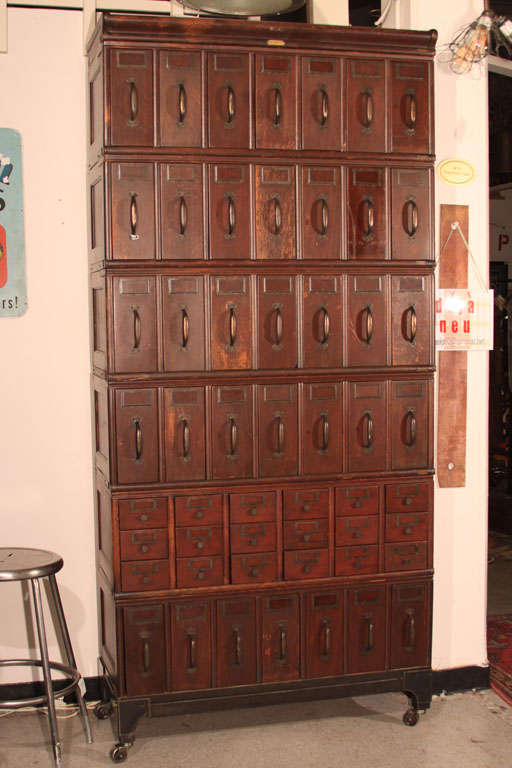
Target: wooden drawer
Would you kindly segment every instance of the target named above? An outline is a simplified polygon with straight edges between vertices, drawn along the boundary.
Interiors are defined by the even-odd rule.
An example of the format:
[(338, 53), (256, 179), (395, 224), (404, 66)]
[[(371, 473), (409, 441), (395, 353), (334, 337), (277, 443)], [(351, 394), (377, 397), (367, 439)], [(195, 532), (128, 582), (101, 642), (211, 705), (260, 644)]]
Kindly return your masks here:
[(189, 496), (175, 497), (175, 517), (177, 526), (188, 526), (218, 524), (222, 523), (222, 495), (217, 495)]
[(262, 600), (262, 676), (263, 682), (269, 682), (300, 678), (300, 628), (299, 595), (273, 595)]
[(386, 663), (386, 641), (388, 633), (386, 618), (386, 590), (384, 585), (373, 587), (369, 586), (348, 590), (348, 618), (350, 630), (348, 634), (347, 662), (348, 666), (346, 672), (351, 673), (360, 673), (384, 670)]
[(166, 644), (164, 618), (164, 609), (162, 605), (150, 605), (138, 607), (128, 607), (123, 610), (123, 616), (125, 647), (125, 687), (127, 695), (133, 696), (164, 692), (166, 688)]
[(329, 553), (328, 549), (323, 549), (319, 550), (312, 550), (288, 552), (284, 552), (284, 578), (287, 580), (296, 580), (314, 578), (324, 578), (329, 576)]
[(234, 584), (273, 582), (277, 579), (277, 555), (274, 553), (262, 553), (264, 554), (244, 555), (233, 555), (231, 559), (231, 582)]
[(276, 492), (272, 492), (237, 494), (230, 494), (230, 515), (231, 523), (258, 522), (273, 522), (276, 518)]
[(336, 546), (352, 545), (359, 544), (374, 544), (378, 542), (379, 526), (379, 515), (367, 515), (369, 516), (344, 517), (336, 520)]
[(427, 566), (427, 546), (426, 542), (417, 542), (419, 543), (389, 544), (385, 544), (385, 571), (399, 571), (425, 569)]
[(168, 519), (167, 504), (167, 498), (161, 498), (157, 499), (136, 499), (119, 501), (119, 525), (121, 530), (128, 530), (144, 528), (162, 528), (167, 526)]
[(275, 550), (276, 544), (276, 527), (275, 523), (260, 523), (256, 522), (231, 526), (231, 553), (265, 552)]
[(357, 487), (342, 487), (336, 488), (335, 496), (336, 512), (336, 516), (347, 515), (357, 515), (361, 514), (374, 515), (378, 514), (379, 508), (379, 486), (369, 486)]
[(327, 518), (329, 509), (329, 493), (326, 488), (321, 490), (288, 490), (284, 492), (284, 519), (289, 520)]
[(162, 529), (146, 530), (139, 530), (125, 531), (121, 532), (120, 543), (121, 560), (141, 560), (160, 559), (167, 558), (169, 553), (168, 540), (168, 529)]
[(420, 513), (406, 513), (386, 515), (386, 529), (385, 536), (387, 542), (412, 541), (420, 541), (428, 538), (428, 527), (429, 517), (428, 513), (418, 512)]
[(395, 584), (392, 588), (391, 647), (391, 667), (396, 668), (425, 666), (429, 664), (430, 639), (430, 584), (419, 584)]
[(320, 520), (309, 520), (289, 521), (284, 524), (284, 545), (285, 549), (304, 549), (324, 547), (328, 545), (328, 522), (325, 518)]
[(169, 560), (164, 560), (141, 562), (125, 562), (121, 564), (121, 587), (123, 591), (137, 591), (169, 588)]
[(430, 498), (430, 483), (403, 483), (405, 484), (389, 485), (386, 486), (386, 509), (387, 513), (394, 512), (428, 511)]
[(211, 687), (211, 615), (209, 602), (195, 600), (176, 604), (171, 609), (172, 642), (171, 647), (171, 673), (173, 690), (187, 690)]
[(200, 555), (221, 555), (223, 552), (223, 541), (222, 532), (223, 530), (221, 526), (194, 526), (186, 528), (176, 528), (176, 552), (178, 557), (192, 557)]
[(358, 574), (373, 573), (378, 570), (378, 547), (375, 545), (367, 546), (356, 546), (336, 548), (336, 576), (354, 575)]
[(232, 598), (217, 601), (217, 651), (216, 655), (217, 675), (217, 686), (227, 686), (255, 683), (257, 678), (257, 641), (256, 618), (256, 600), (248, 598)]
[(310, 678), (342, 674), (344, 666), (343, 599), (341, 589), (327, 592), (310, 593), (305, 596), (306, 620), (306, 676)]
[(177, 558), (177, 584), (178, 588), (211, 586), (223, 584), (223, 557)]

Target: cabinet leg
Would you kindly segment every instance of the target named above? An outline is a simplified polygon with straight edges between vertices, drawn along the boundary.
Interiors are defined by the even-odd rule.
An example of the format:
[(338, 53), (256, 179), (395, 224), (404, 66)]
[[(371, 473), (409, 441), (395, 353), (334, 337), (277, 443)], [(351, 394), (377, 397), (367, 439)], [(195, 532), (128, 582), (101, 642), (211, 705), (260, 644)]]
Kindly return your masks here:
[(127, 748), (132, 745), (135, 738), (135, 732), (139, 718), (146, 713), (146, 705), (145, 701), (117, 701), (117, 729), (118, 741), (120, 745)]

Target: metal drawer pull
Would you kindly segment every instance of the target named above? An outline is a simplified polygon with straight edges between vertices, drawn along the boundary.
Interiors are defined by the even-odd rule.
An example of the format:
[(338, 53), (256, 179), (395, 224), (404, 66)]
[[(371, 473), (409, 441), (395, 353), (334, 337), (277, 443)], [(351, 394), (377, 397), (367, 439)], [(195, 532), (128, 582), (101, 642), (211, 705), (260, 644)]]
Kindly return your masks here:
[(259, 573), (259, 571), (257, 568), (253, 567), (252, 567), (249, 572), (249, 576), (252, 577), (258, 577)]
[(323, 198), (321, 201), (321, 226), (320, 235), (325, 236), (327, 232), (329, 220), (329, 214), (327, 202)]
[(188, 670), (195, 670), (197, 667), (197, 641), (195, 637), (189, 634), (189, 665)]
[(409, 306), (404, 313), (404, 337), (408, 342), (413, 343), (417, 332), (417, 317), (416, 312), (414, 306)]
[(186, 116), (187, 108), (187, 101), (185, 87), (180, 83), (178, 94), (178, 121), (182, 125)]
[(287, 635), (285, 630), (281, 628), (280, 631), (280, 652), (279, 661), (285, 661), (287, 657)]
[(234, 307), (229, 307), (229, 344), (232, 348), (236, 342), (237, 334), (237, 320), (235, 311)]
[(238, 441), (238, 428), (235, 419), (231, 417), (230, 422), (230, 455), (233, 456), (236, 454)]
[(184, 197), (180, 197), (179, 208), (179, 234), (183, 236), (185, 233), (187, 225), (188, 214), (186, 202)]
[(283, 334), (283, 322), (282, 313), (280, 307), (276, 307), (275, 312), (275, 346), (279, 346), (282, 342)]
[(190, 320), (186, 309), (182, 309), (182, 348), (186, 348), (189, 340), (190, 330)]
[(409, 237), (413, 237), (416, 233), (418, 229), (419, 217), (418, 207), (414, 201), (411, 199), (404, 204), (403, 219), (403, 225), (405, 231)]
[(139, 234), (137, 234), (138, 215), (136, 197), (137, 199), (137, 194), (133, 192), (130, 196), (130, 206), (129, 210), (130, 226), (130, 234), (129, 236), (130, 240), (139, 240)]
[(365, 128), (369, 128), (373, 122), (374, 118), (374, 106), (372, 94), (368, 91), (362, 93), (363, 99), (363, 119), (362, 121)]
[(408, 93), (406, 96), (405, 119), (406, 126), (410, 130), (414, 130), (417, 120), (417, 102), (414, 94)]
[(190, 428), (187, 421), (183, 420), (182, 445), (182, 456), (185, 460), (189, 457), (190, 451), (191, 435)]
[(407, 644), (406, 649), (411, 651), (415, 649), (416, 643), (416, 630), (415, 619), (412, 612), (408, 614), (408, 640)]
[(417, 435), (417, 424), (415, 415), (413, 411), (409, 410), (406, 415), (407, 429), (406, 431), (408, 436), (406, 438), (405, 442), (407, 446), (411, 447), (415, 444)]
[(241, 636), (240, 632), (238, 628), (234, 628), (234, 632), (233, 633), (234, 637), (235, 655), (235, 663), (238, 667), (241, 663)]
[(322, 334), (320, 339), (321, 344), (326, 344), (328, 340), (330, 333), (330, 319), (329, 314), (327, 308), (323, 307), (321, 310), (322, 314), (321, 329)]
[(320, 122), (322, 126), (326, 124), (329, 114), (329, 106), (328, 95), (324, 88), (320, 89), (321, 95), (321, 117)]
[(226, 122), (230, 123), (234, 120), (236, 110), (235, 103), (235, 97), (234, 92), (231, 86), (227, 86), (227, 115)]
[(326, 451), (328, 450), (329, 442), (329, 424), (328, 420), (327, 415), (322, 415), (322, 443), (321, 450)]
[(138, 111), (138, 95), (136, 85), (134, 81), (129, 81), (129, 104), (130, 118), (130, 122), (135, 122), (137, 117)]
[(368, 626), (367, 643), (366, 651), (369, 652), (374, 649), (375, 641), (375, 626), (373, 622), (367, 619)]
[(324, 620), (324, 633), (323, 652), (323, 656), (327, 656), (330, 654), (331, 646), (331, 628), (328, 624), (326, 620)]
[(233, 199), (230, 195), (228, 198), (228, 234), (231, 236), (234, 232), (236, 223), (236, 219), (235, 204)]
[(363, 311), (365, 316), (365, 320), (363, 325), (364, 331), (364, 340), (366, 344), (370, 344), (373, 335), (374, 329), (374, 323), (373, 314), (369, 305)]
[(365, 412), (363, 419), (363, 448), (370, 448), (374, 440), (374, 423), (371, 415), (369, 412)]
[(278, 126), (281, 122), (282, 103), (282, 99), (281, 92), (279, 88), (274, 88), (274, 117), (273, 122), (274, 126)]
[(277, 453), (280, 454), (283, 452), (285, 437), (285, 426), (281, 418), (282, 417), (278, 417), (277, 422)]
[(274, 220), (273, 235), (279, 235), (281, 231), (282, 227), (282, 216), (281, 207), (278, 198), (273, 198), (274, 206)]
[(149, 552), (149, 545), (145, 544), (142, 544), (140, 550), (141, 548), (141, 553), (145, 554)]
[(375, 224), (375, 209), (373, 203), (369, 199), (365, 199), (362, 204), (363, 206), (363, 225), (362, 227), (363, 231), (363, 235), (368, 238), (372, 234)]
[(138, 349), (140, 345), (141, 335), (141, 322), (139, 313), (137, 308), (133, 306), (132, 310), (133, 314), (133, 330), (134, 338), (133, 349)]
[(142, 640), (142, 655), (143, 673), (146, 674), (150, 671), (150, 644), (148, 638), (144, 637)]
[(137, 419), (135, 422), (135, 456), (136, 460), (140, 460), (142, 456), (143, 446), (142, 434), (142, 430), (140, 425), (140, 421)]

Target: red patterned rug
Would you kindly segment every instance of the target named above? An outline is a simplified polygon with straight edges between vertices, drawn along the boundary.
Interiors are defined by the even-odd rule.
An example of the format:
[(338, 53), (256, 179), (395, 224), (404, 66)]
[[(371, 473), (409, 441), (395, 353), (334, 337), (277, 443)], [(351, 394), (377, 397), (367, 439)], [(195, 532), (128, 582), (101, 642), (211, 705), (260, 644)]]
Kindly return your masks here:
[(491, 686), (502, 699), (512, 706), (512, 614), (504, 614), (506, 615), (489, 616), (487, 620), (487, 636), (488, 656), (490, 664), (490, 676)]

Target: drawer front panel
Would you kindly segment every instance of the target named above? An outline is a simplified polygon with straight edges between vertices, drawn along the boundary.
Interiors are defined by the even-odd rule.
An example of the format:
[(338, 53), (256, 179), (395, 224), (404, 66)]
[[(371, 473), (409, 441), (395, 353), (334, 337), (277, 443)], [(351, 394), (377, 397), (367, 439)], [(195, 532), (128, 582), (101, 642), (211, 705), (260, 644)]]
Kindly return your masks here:
[(304, 149), (341, 150), (341, 126), (342, 122), (341, 105), (342, 60), (336, 57), (302, 57), (302, 145)]
[(160, 224), (161, 236), (162, 259), (167, 260), (204, 260), (203, 189), (203, 167), (199, 164), (185, 164), (173, 163), (160, 165), (160, 194), (161, 220)]
[(369, 366), (382, 366), (386, 364), (387, 354), (387, 348), (386, 277), (382, 275), (359, 275), (349, 277), (349, 325), (347, 333), (348, 337), (348, 362), (350, 367)]
[(191, 496), (175, 497), (175, 514), (177, 526), (210, 525), (222, 523), (222, 495), (217, 495)]
[(355, 546), (342, 547), (336, 549), (336, 576), (344, 576), (370, 573), (374, 573), (378, 571), (378, 547), (375, 545), (364, 546), (359, 545)]
[(259, 277), (258, 289), (259, 293), (259, 342), (258, 347), (259, 367), (271, 369), (276, 368), (294, 368), (297, 364), (297, 342), (295, 278), (287, 276), (269, 277)]
[(211, 340), (212, 368), (216, 370), (233, 369), (246, 369), (251, 367), (251, 343), (252, 339), (251, 326), (251, 280), (249, 276), (214, 276), (211, 281), (211, 301), (212, 305)]
[(303, 490), (290, 490), (284, 491), (284, 520), (296, 520), (303, 519), (308, 520), (327, 517), (329, 510), (329, 492), (327, 489)]
[(125, 687), (127, 696), (138, 696), (164, 692), (166, 688), (166, 660), (165, 647), (166, 641), (164, 629), (164, 611), (162, 605), (154, 605), (140, 608), (131, 607), (123, 609), (123, 619), (125, 643)]
[(276, 549), (276, 527), (275, 523), (244, 523), (240, 525), (231, 525), (230, 533), (231, 535), (231, 553), (270, 552)]
[(347, 96), (346, 101), (347, 141), (347, 151), (385, 152), (386, 148), (386, 137), (385, 133), (386, 119), (385, 60), (369, 60), (353, 59), (346, 62)]
[(274, 477), (296, 475), (298, 466), (298, 428), (297, 391), (295, 385), (261, 385), (259, 389), (259, 464), (260, 476), (267, 476)]
[(431, 211), (430, 171), (414, 169), (392, 169), (392, 258), (406, 260), (431, 260), (430, 236), (432, 216)]
[(176, 528), (176, 552), (178, 557), (191, 557), (217, 555), (221, 555), (223, 551), (222, 527), (218, 526), (195, 526), (187, 528)]
[(215, 164), (210, 167), (210, 254), (213, 259), (250, 259), (251, 255), (251, 169), (248, 164), (236, 165), (225, 165)]
[(213, 478), (250, 478), (253, 473), (253, 393), (250, 386), (233, 386), (213, 387), (213, 427), (212, 431), (213, 453)]
[(326, 519), (308, 520), (288, 521), (284, 523), (284, 543), (285, 549), (311, 549), (327, 546), (328, 542), (329, 527)]
[(343, 438), (342, 415), (342, 385), (338, 383), (326, 383), (305, 384), (303, 391), (303, 460), (304, 474), (309, 475), (334, 474), (342, 471), (342, 450)]
[(425, 569), (427, 566), (427, 546), (425, 542), (417, 543), (385, 544), (385, 571), (401, 571)]
[(275, 596), (262, 599), (262, 643), (263, 659), (262, 680), (266, 682), (295, 679), (299, 678), (300, 644), (299, 617), (299, 603), (297, 596)]
[(202, 104), (203, 98), (201, 78), (201, 52), (171, 50), (173, 51), (159, 51), (159, 111), (158, 120), (160, 145), (165, 146), (188, 147), (200, 147), (202, 143)]
[(271, 582), (277, 580), (277, 554), (270, 552), (262, 554), (233, 555), (231, 558), (231, 582), (234, 584), (243, 584)]
[(342, 312), (341, 281), (335, 276), (317, 276), (304, 276), (303, 303), (303, 352), (305, 368), (336, 368), (342, 366)]
[(361, 514), (372, 515), (378, 514), (379, 508), (379, 486), (366, 485), (362, 487), (353, 486), (336, 488), (335, 498), (336, 500), (336, 516), (350, 515), (352, 516)]
[(255, 59), (256, 119), (256, 148), (276, 148), (293, 149), (297, 148), (297, 108), (296, 57), (287, 55), (279, 55), (273, 54), (256, 54)]
[(427, 511), (430, 509), (431, 483), (418, 483), (413, 482), (390, 485), (386, 485), (386, 512), (400, 512)]
[(111, 49), (109, 59), (110, 83), (110, 108), (108, 112), (110, 124), (110, 140), (113, 145), (153, 146), (153, 55), (151, 50)]
[(339, 259), (341, 246), (341, 218), (339, 214), (341, 205), (341, 184), (340, 169), (336, 167), (309, 167), (302, 168), (302, 243), (304, 259)]
[(210, 604), (205, 601), (193, 601), (177, 604), (172, 607), (171, 618), (173, 631), (172, 656), (172, 668), (171, 673), (173, 690), (191, 690), (211, 687), (211, 643), (210, 620)]
[(348, 200), (347, 235), (349, 258), (366, 259), (364, 258), (386, 259), (388, 250), (387, 219), (387, 188), (386, 173), (385, 169), (348, 168)]
[(258, 259), (266, 259), (287, 260), (296, 258), (296, 206), (295, 183), (295, 166), (255, 166), (256, 186), (256, 254)]
[(110, 165), (111, 193), (112, 259), (117, 260), (147, 260), (155, 258), (155, 210), (154, 187), (154, 166), (149, 163), (124, 162)]
[(306, 674), (309, 678), (338, 675), (342, 674), (344, 666), (343, 659), (343, 608), (342, 593), (338, 591), (309, 593), (306, 599)]
[(386, 469), (386, 387), (385, 382), (378, 381), (370, 383), (350, 383), (348, 454), (348, 471), (366, 471), (370, 465), (373, 471)]
[(114, 309), (114, 372), (152, 372), (157, 370), (157, 349), (156, 292), (155, 278), (149, 277), (126, 277), (114, 278), (113, 285)]
[(430, 627), (430, 589), (428, 584), (408, 584), (404, 585), (392, 585), (391, 651), (391, 667), (398, 668), (425, 666), (429, 665), (430, 647), (429, 637)]
[(276, 493), (272, 491), (259, 493), (230, 494), (230, 517), (231, 523), (262, 522), (271, 522), (276, 520)]
[(359, 516), (353, 517), (345, 516), (336, 520), (336, 546), (339, 547), (348, 545), (367, 544), (374, 544), (378, 542), (379, 524), (379, 519), (378, 515), (373, 515), (369, 516)]
[(163, 326), (164, 366), (166, 370), (186, 371), (205, 370), (205, 303), (203, 278), (199, 276), (191, 276), (183, 277), (175, 276), (164, 279), (163, 310)]
[(121, 532), (120, 543), (121, 560), (151, 560), (167, 558), (169, 554), (168, 537), (168, 533), (167, 529), (157, 529), (153, 530), (139, 530), (125, 531)]
[(115, 395), (117, 431), (117, 474), (119, 483), (157, 482), (159, 478), (158, 459), (158, 439), (156, 391), (152, 389), (142, 389), (138, 390), (116, 390)]
[(167, 498), (159, 498), (157, 499), (145, 498), (141, 499), (123, 500), (118, 502), (119, 510), (119, 524), (121, 530), (127, 530), (143, 528), (162, 528), (167, 526), (168, 516), (168, 505)]
[(241, 599), (218, 600), (217, 605), (217, 686), (226, 686), (247, 684), (256, 682), (257, 668), (256, 615), (255, 601), (251, 599), (239, 598)]
[(347, 672), (352, 673), (370, 672), (384, 670), (386, 666), (386, 595), (384, 586), (355, 589), (349, 590), (348, 620), (350, 629), (348, 640), (348, 667)]
[(284, 578), (287, 580), (296, 580), (316, 578), (325, 578), (329, 576), (329, 553), (327, 549), (319, 549), (321, 550), (290, 551), (284, 553)]
[(178, 588), (198, 587), (215, 586), (223, 583), (223, 558), (219, 556), (211, 557), (177, 558), (177, 584)]
[(392, 430), (391, 441), (392, 469), (427, 468), (429, 455), (429, 431), (430, 381), (396, 381), (391, 383), (391, 416)]
[(410, 513), (390, 514), (386, 515), (386, 527), (385, 531), (386, 541), (390, 542), (411, 541), (421, 541), (427, 539), (428, 533), (429, 517), (427, 513), (419, 512), (421, 513)]
[(208, 119), (209, 147), (240, 148), (248, 148), (250, 140), (250, 115), (251, 93), (249, 59), (248, 54), (213, 52), (208, 54)]
[(429, 142), (430, 126), (430, 65), (423, 62), (399, 61), (391, 61), (391, 94), (392, 102), (391, 125), (391, 151), (396, 152), (409, 152), (428, 153), (432, 151), (433, 140)]
[(205, 463), (205, 401), (203, 388), (172, 388), (164, 390), (165, 406), (165, 428), (164, 433), (166, 468), (166, 481), (198, 480), (204, 479), (206, 470)]
[(393, 276), (391, 279), (392, 293), (392, 359), (393, 365), (427, 365), (431, 363), (432, 315), (432, 306), (431, 297), (432, 285), (431, 278), (427, 276)]
[(169, 588), (169, 564), (168, 560), (161, 560), (157, 561), (137, 562), (125, 562), (121, 564), (121, 584), (123, 592), (152, 590)]

